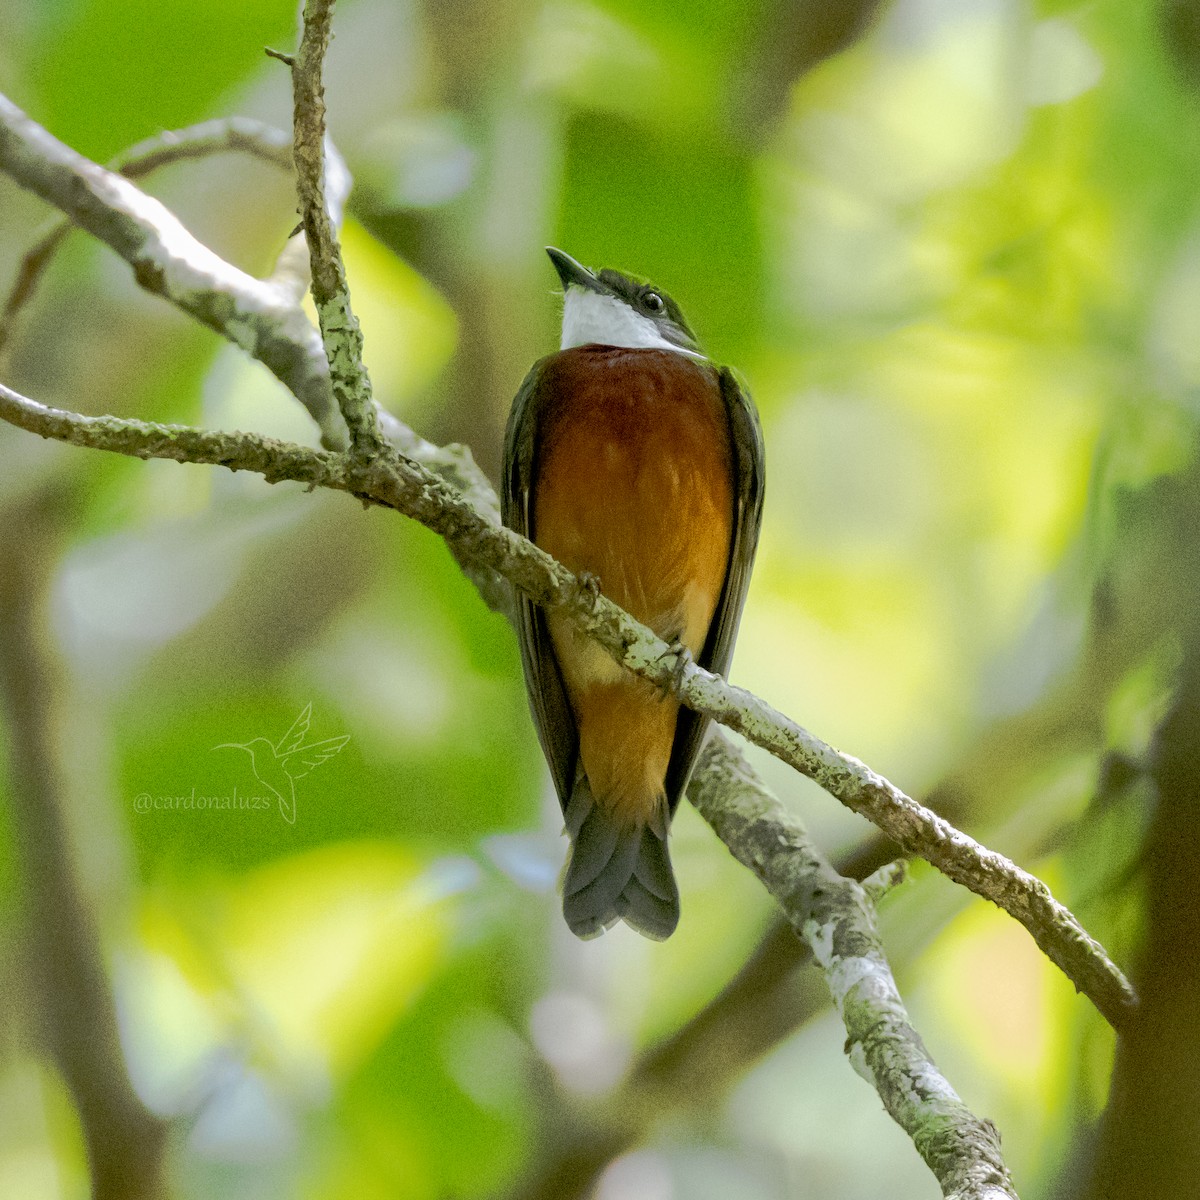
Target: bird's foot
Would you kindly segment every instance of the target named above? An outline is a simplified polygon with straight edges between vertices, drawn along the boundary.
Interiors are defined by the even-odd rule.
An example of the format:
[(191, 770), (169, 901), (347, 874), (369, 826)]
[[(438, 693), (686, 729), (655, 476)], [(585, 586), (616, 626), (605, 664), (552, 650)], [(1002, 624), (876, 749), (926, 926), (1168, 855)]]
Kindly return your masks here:
[(667, 651), (659, 658), (660, 663), (673, 657), (674, 661), (670, 678), (670, 685), (662, 684), (660, 691), (663, 699), (673, 691), (677, 693), (682, 686), (688, 667), (694, 665), (694, 659), (690, 651), (677, 637), (671, 641)]
[(597, 601), (601, 594), (601, 582), (598, 576), (587, 570), (579, 572), (577, 577), (581, 593), (588, 597), (594, 613)]

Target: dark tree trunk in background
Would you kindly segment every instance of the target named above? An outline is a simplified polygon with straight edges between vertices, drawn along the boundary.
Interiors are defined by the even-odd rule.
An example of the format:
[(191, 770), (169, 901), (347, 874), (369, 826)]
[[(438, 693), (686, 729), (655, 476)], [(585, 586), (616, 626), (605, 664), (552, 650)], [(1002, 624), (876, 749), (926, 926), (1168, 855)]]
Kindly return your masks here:
[(1088, 1200), (1185, 1199), (1200, 1195), (1200, 896), (1198, 892), (1200, 833), (1200, 638), (1194, 634), (1183, 666), (1175, 706), (1159, 732), (1152, 774), (1158, 791), (1158, 805), (1146, 846), (1146, 899), (1144, 937), (1135, 978), (1142, 1005), (1129, 1032), (1119, 1043), (1110, 1103), (1101, 1126)]

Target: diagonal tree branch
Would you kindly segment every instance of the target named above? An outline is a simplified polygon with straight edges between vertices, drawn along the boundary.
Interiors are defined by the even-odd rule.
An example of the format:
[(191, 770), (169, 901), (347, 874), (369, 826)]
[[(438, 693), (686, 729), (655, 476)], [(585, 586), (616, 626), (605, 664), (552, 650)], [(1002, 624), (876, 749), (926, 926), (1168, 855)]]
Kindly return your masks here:
[[(412, 460), (386, 446), (374, 462), (353, 466), (335, 457), (242, 434), (215, 434), (107, 417), (87, 418), (46, 408), (4, 389), (0, 393), (0, 414), (42, 435), (142, 457), (163, 457), (257, 471), (273, 482), (287, 478), (348, 491), (401, 510), (442, 535), (457, 556), (505, 579), (545, 606), (567, 611), (624, 666), (665, 687), (676, 686), (684, 703), (743, 734), (811, 778), (852, 809), (869, 818), (905, 850), (925, 858), (950, 877), (1008, 911), (1030, 930), (1040, 947), (1116, 1026), (1135, 1001), (1129, 984), (1100, 947), (1039, 880), (981, 846), (854, 759), (841, 754), (756, 698), (688, 662), (679, 670), (667, 645), (602, 597), (594, 599), (571, 574), (531, 544), (495, 524), (492, 510), (484, 517), (461, 494)], [(146, 247), (168, 249), (179, 232), (201, 251), (201, 261), (220, 263), (225, 285), (236, 290), (244, 279), (255, 289), (265, 286), (228, 266), (189, 236), (172, 214), (128, 183), (75, 155), (0, 97), (0, 166), (69, 212), (82, 207), (100, 228), (112, 231), (106, 201), (111, 197), (119, 215), (136, 213), (135, 238), (123, 226), (113, 243), (138, 267)], [(70, 175), (73, 167), (90, 203), (73, 206), (71, 181), (52, 180), (67, 192), (65, 200), (46, 179), (55, 173), (30, 160), (44, 140), (57, 149), (57, 173)], [(150, 236), (156, 217), (163, 219), (166, 231)], [(196, 270), (184, 259), (179, 270), (190, 277)], [(211, 295), (203, 311), (214, 317)], [(23, 135), (19, 139), (7, 130), (10, 123)], [(489, 594), (503, 592), (490, 580)]]
[[(654, 1129), (684, 1113), (708, 1111), (739, 1075), (820, 1011), (823, 999), (805, 966), (812, 956), (780, 911), (770, 922), (758, 945), (728, 984), (692, 1018), (640, 1055), (618, 1090), (607, 1097), (602, 1107), (589, 1107), (586, 1127), (568, 1096), (554, 1094), (551, 1114), (543, 1122), (534, 1159), (539, 1165), (513, 1200), (559, 1200), (586, 1193), (609, 1160), (646, 1141)], [(1067, 749), (1083, 752), (1101, 742), (1104, 700), (1145, 648), (1145, 614), (1141, 606), (1114, 605), (1103, 587), (1105, 617), (1092, 630), (1075, 669), (1032, 709), (1008, 716), (983, 730), (954, 767), (931, 789), (925, 803), (950, 818), (1002, 803)], [(863, 881), (895, 855), (895, 847), (881, 834), (865, 840), (835, 862), (838, 872)], [(1030, 849), (1043, 842), (1044, 832), (1023, 824), (1022, 841)], [(1144, 998), (1132, 1022), (1133, 1029), (1146, 1022)], [(1182, 517), (1180, 535), (1185, 542), (1192, 526)], [(1156, 514), (1177, 509), (1159, 502), (1152, 507)]]
[(1046, 954), (1117, 1028), (1136, 1004), (1132, 988), (1101, 947), (1040, 880), (982, 846), (855, 759), (837, 751), (758, 698), (688, 661), (680, 670), (671, 647), (603, 596), (594, 596), (578, 578), (531, 543), (477, 512), (463, 496), (422, 466), (386, 445), (377, 457), (366, 462), (244, 433), (219, 433), (110, 417), (86, 417), (41, 405), (0, 385), (0, 417), (43, 436), (143, 458), (156, 457), (254, 471), (273, 483), (287, 479), (341, 490), (404, 513), (442, 536), (456, 553), (493, 571), (549, 610), (567, 614), (626, 668), (663, 688), (675, 688), (688, 706), (737, 731), (810, 778), (851, 809), (867, 817), (908, 853), (918, 855), (964, 886), (998, 905), (1023, 924)]
[(329, 374), (320, 337), (312, 327), (290, 286), (258, 280), (228, 263), (192, 236), (170, 210), (122, 177), (87, 160), (51, 136), (0, 93), (0, 168), (129, 261), (139, 285), (167, 300), (260, 360), (302, 402), (331, 446), (344, 445), (344, 432), (330, 393)]
[(889, 1114), (907, 1132), (947, 1196), (965, 1200), (1016, 1200), (1016, 1194), (1002, 1157), (996, 1127), (973, 1116), (932, 1062), (903, 1005), (875, 926), (874, 909), (866, 887), (839, 875), (809, 838), (803, 826), (750, 772), (747, 764), (725, 739), (708, 744), (703, 755), (705, 767), (719, 781), (693, 803), (742, 864), (754, 872), (776, 899), (821, 968), (847, 1032), (846, 1052), (855, 1070), (877, 1090)]
[[(241, 152), (288, 171), (292, 170), (292, 143), (289, 135), (253, 119), (235, 117), (205, 122), (179, 130), (169, 131), (135, 144), (108, 164), (108, 168), (129, 179), (140, 178), (175, 162), (205, 158), (218, 153)], [(74, 226), (70, 220), (59, 219), (54, 221), (23, 257), (0, 318), (0, 351), (6, 345), (20, 310), (28, 304), (48, 266)]]

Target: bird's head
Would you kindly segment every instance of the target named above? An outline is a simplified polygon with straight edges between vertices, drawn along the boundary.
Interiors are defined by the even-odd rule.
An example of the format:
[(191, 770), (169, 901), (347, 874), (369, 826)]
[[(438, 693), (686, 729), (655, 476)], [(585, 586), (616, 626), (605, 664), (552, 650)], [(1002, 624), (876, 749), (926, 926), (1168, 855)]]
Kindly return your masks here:
[(610, 269), (593, 272), (560, 250), (546, 247), (564, 287), (564, 305), (561, 350), (591, 343), (629, 348), (670, 350), (695, 358), (705, 358), (677, 303), (663, 291), (646, 282)]

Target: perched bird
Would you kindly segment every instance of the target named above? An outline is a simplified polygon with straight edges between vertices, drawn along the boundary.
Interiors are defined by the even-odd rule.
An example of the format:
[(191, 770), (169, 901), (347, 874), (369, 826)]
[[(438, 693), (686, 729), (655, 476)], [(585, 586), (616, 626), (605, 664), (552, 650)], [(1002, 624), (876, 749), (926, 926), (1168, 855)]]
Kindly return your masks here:
[[(675, 302), (661, 290), (613, 270), (590, 271), (556, 248), (547, 249), (565, 289), (561, 349), (534, 364), (514, 400), (506, 435), (502, 505), (503, 523), (529, 538), (573, 571), (596, 579), (603, 594), (708, 669), (724, 675), (729, 666), (759, 534), (764, 488), (764, 451), (756, 409), (729, 369), (709, 362)], [(563, 883), (563, 910), (570, 929), (583, 939), (598, 935), (620, 919), (649, 938), (665, 939), (677, 926), (680, 901), (667, 850), (668, 827), (697, 758), (708, 723), (651, 684), (629, 673), (561, 616), (549, 615), (525, 598), (520, 599), (519, 640), (533, 718), (559, 795), (572, 848)]]

